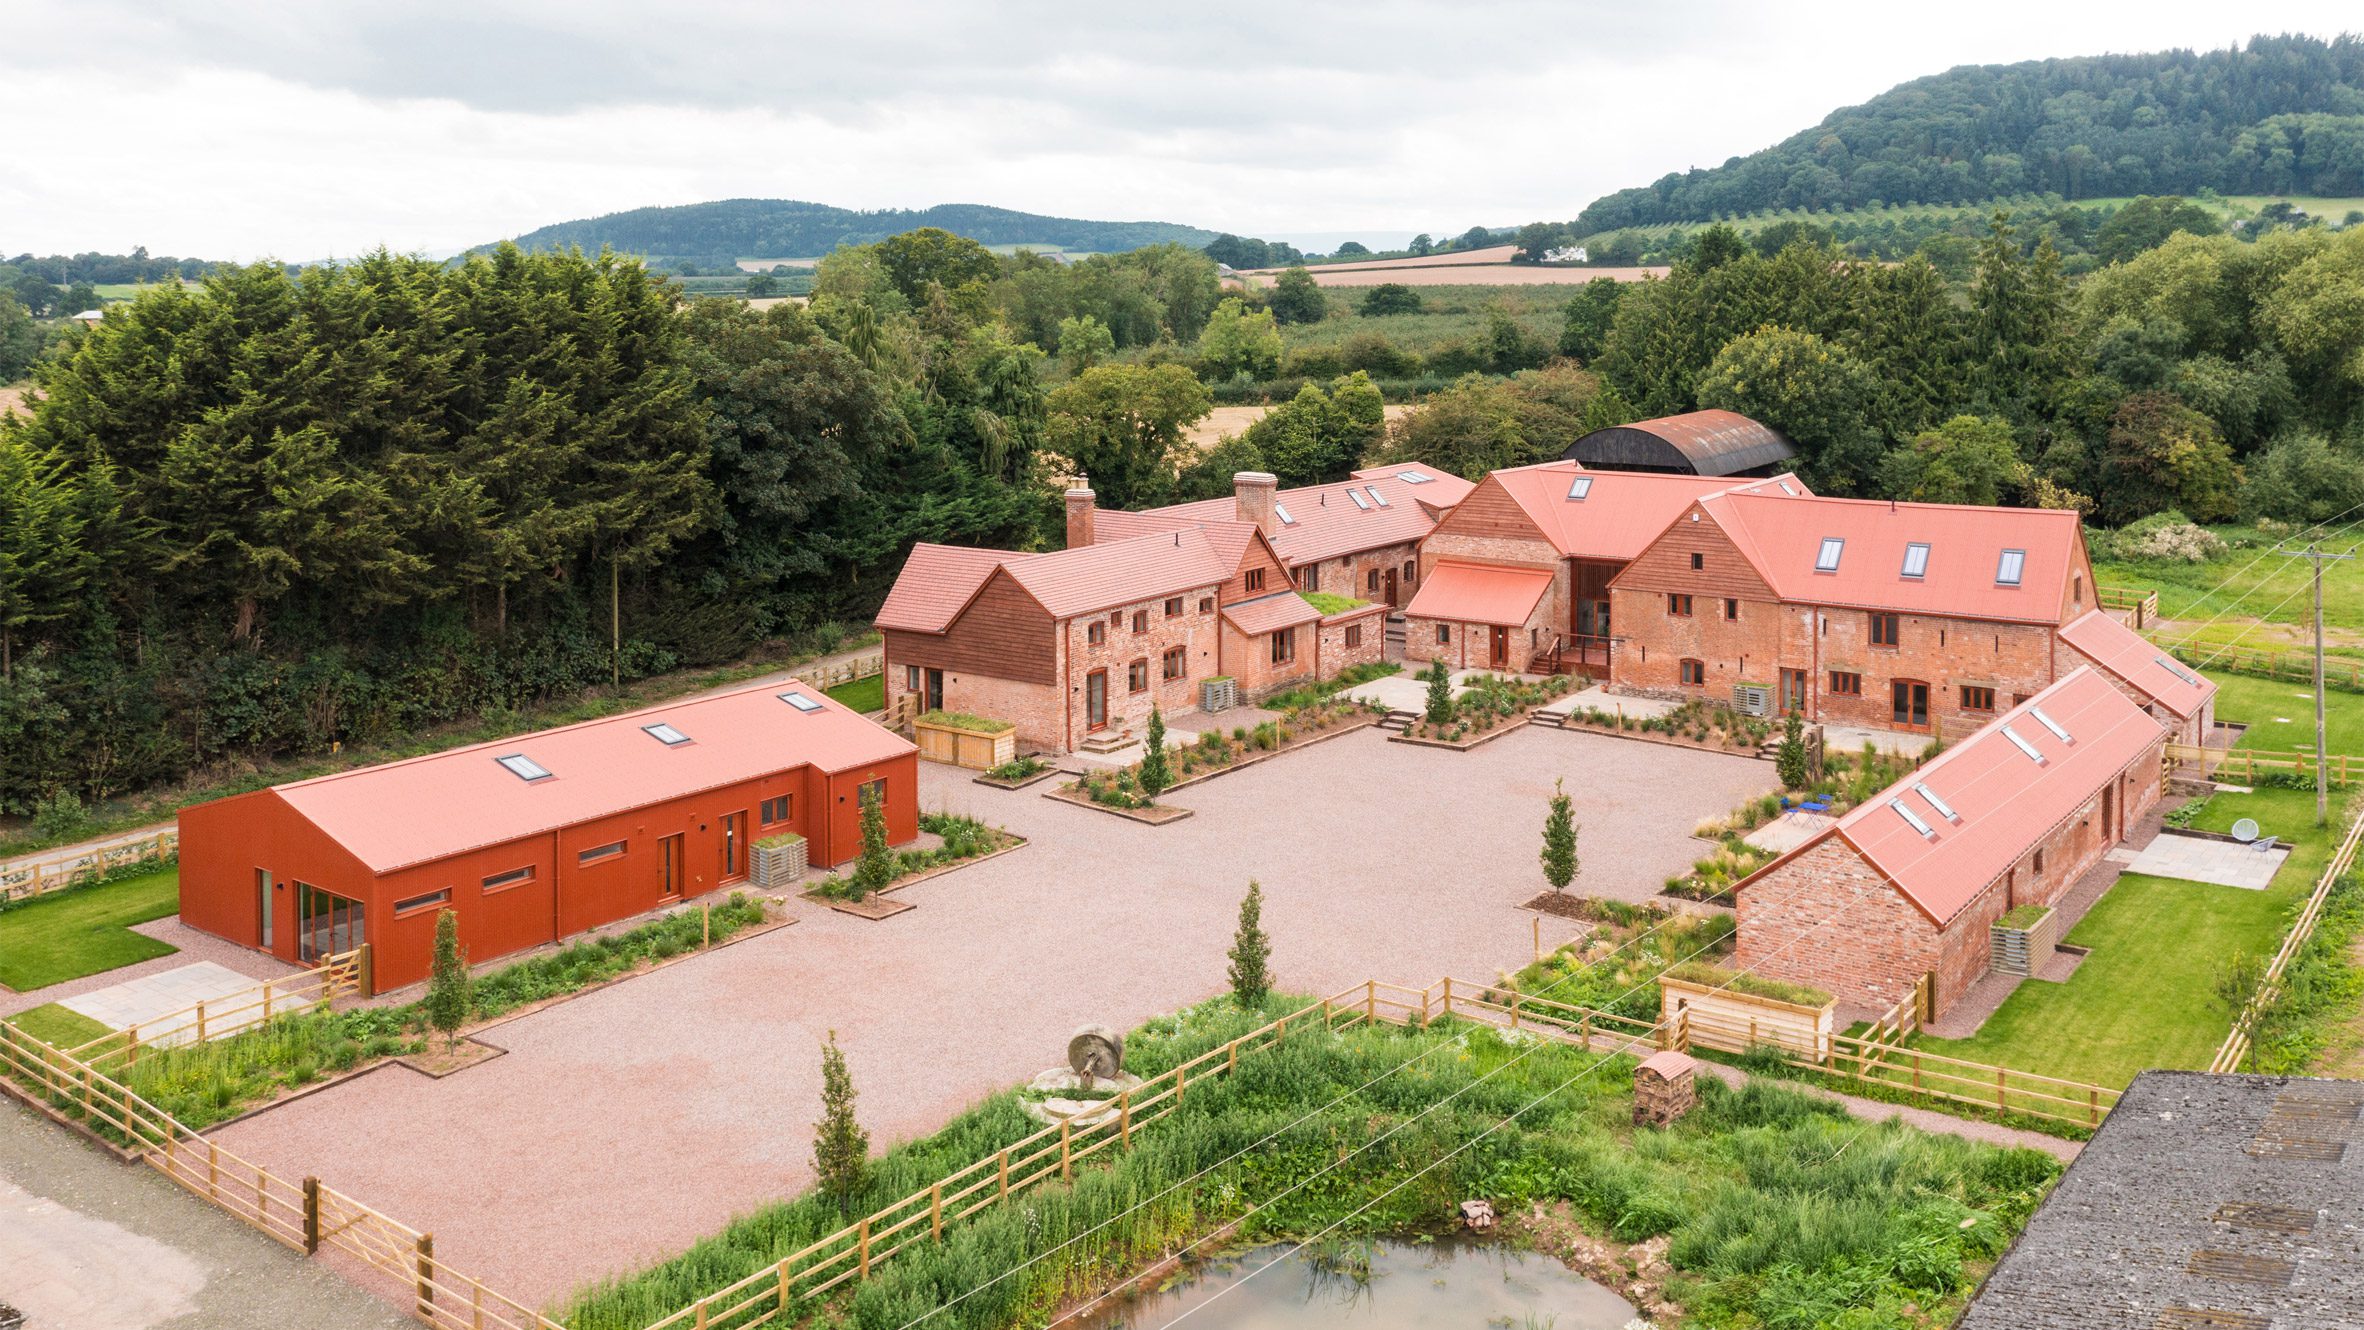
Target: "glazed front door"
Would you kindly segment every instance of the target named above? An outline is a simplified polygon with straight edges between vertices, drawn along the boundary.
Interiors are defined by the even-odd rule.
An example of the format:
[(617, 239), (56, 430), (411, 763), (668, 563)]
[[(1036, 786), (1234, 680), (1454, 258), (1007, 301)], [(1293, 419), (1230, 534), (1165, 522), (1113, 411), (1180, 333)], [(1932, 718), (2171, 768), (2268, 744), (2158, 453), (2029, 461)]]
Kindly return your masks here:
[(1806, 675), (1804, 671), (1785, 668), (1780, 671), (1780, 707), (1783, 713), (1794, 712), (1803, 712), (1806, 702)]
[(745, 876), (745, 833), (747, 813), (743, 810), (723, 815), (721, 819), (721, 871), (718, 881), (727, 883)]
[(925, 709), (932, 711), (940, 711), (944, 709), (944, 677), (942, 669), (930, 668), (925, 671)]
[(1491, 630), (1489, 656), (1489, 667), (1496, 670), (1508, 669), (1510, 654), (1510, 628), (1502, 626), (1493, 626)]
[(1107, 678), (1105, 670), (1097, 670), (1087, 673), (1085, 691), (1087, 730), (1100, 731), (1107, 726)]
[(1386, 571), (1384, 580), (1385, 594), (1385, 601), (1391, 608), (1400, 606), (1399, 575), (1395, 569), (1391, 568)]
[(1892, 682), (1892, 721), (1898, 728), (1924, 730), (1930, 727), (1929, 707), (1929, 686), (1924, 682), (1908, 680), (1897, 680)]
[(658, 842), (661, 896), (669, 899), (679, 897), (683, 889), (685, 836), (678, 833), (662, 837)]

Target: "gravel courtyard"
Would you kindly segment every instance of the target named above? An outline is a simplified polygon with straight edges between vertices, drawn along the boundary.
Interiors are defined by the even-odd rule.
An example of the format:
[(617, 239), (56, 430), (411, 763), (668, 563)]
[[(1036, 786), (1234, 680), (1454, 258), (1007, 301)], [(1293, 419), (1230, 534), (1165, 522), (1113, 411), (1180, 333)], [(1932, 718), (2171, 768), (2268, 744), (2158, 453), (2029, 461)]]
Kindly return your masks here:
[[(875, 1146), (928, 1132), (966, 1104), (1060, 1062), (1068, 1033), (1086, 1021), (1124, 1027), (1218, 993), (1238, 901), (1251, 875), (1264, 884), (1277, 976), (1286, 989), (1330, 993), (1371, 978), (1423, 986), (1443, 975), (1483, 979), (1528, 959), (1533, 916), (1517, 907), (1544, 887), (1535, 855), (1553, 778), (1566, 776), (1582, 831), (1580, 892), (1641, 900), (1704, 848), (1687, 835), (1698, 820), (1773, 788), (1770, 763), (1578, 732), (1528, 728), (1466, 754), (1388, 742), (1376, 730), (1350, 734), (1170, 796), (1197, 816), (1159, 828), (1041, 797), (1049, 783), (1011, 793), (973, 784), (968, 773), (922, 763), (922, 807), (968, 812), (1031, 838), (1030, 846), (902, 892), (917, 910), (871, 923), (800, 901), (800, 923), (488, 1030), (503, 1055), (442, 1080), (390, 1066), (217, 1132), (222, 1144), (287, 1176), (313, 1174), (435, 1236), (437, 1254), (525, 1302), (557, 1300), (584, 1283), (672, 1255), (741, 1213), (810, 1183), (810, 1127), (819, 1107), (818, 1043), (834, 1028), (849, 1059)], [(1570, 924), (1545, 918), (1546, 941), (1568, 935)]]

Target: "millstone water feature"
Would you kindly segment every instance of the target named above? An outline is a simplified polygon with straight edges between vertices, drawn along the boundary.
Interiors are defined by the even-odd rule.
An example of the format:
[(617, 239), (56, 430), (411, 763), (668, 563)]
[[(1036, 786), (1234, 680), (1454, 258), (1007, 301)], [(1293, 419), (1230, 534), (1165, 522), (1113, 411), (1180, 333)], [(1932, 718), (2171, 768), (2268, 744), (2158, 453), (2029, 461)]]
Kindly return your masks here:
[(1646, 1325), (1626, 1301), (1545, 1255), (1520, 1252), (1501, 1245), (1456, 1238), (1424, 1243), (1393, 1240), (1309, 1245), (1293, 1253), (1288, 1244), (1261, 1247), (1200, 1262), (1162, 1287), (1120, 1296), (1061, 1330), (1157, 1330), (1187, 1316), (1192, 1330), (1320, 1330), (1351, 1325), (1358, 1330), (1625, 1330)]

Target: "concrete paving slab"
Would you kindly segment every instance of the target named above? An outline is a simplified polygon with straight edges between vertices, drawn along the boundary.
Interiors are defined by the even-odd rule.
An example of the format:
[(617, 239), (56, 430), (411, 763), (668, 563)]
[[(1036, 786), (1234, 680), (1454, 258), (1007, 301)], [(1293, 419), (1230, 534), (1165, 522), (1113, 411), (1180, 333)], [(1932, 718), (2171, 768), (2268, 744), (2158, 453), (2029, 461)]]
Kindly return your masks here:
[(1833, 815), (1791, 810), (1742, 837), (1745, 843), (1778, 854), (1794, 849), (1837, 820)]
[[(187, 1011), (200, 1002), (213, 1002), (253, 988), (258, 981), (213, 962), (199, 962), (135, 978), (97, 990), (61, 999), (58, 1004), (119, 1031), (139, 1024), (143, 1041), (176, 1044), (196, 1038), (194, 1014), (161, 1028), (157, 1022)], [(261, 1021), (260, 1007), (233, 1017), (208, 1019), (206, 1031), (208, 1039)]]
[(1917, 754), (1927, 747), (1933, 737), (1927, 733), (1895, 731), (1862, 727), (1825, 725), (1824, 729), (1825, 751), (1860, 752), (1866, 743), (1870, 743), (1879, 751), (1890, 754), (1909, 755)]
[(2164, 831), (2128, 866), (2131, 872), (2252, 890), (2264, 890), (2291, 851), (2286, 845), (2262, 852), (2253, 845), (2178, 834), (2171, 830)]
[(1564, 696), (1539, 709), (1546, 713), (1564, 715), (1583, 709), (1598, 710), (1616, 714), (1646, 718), (1663, 716), (1677, 709), (1680, 704), (1666, 700), (1628, 696), (1612, 693), (1597, 685)]

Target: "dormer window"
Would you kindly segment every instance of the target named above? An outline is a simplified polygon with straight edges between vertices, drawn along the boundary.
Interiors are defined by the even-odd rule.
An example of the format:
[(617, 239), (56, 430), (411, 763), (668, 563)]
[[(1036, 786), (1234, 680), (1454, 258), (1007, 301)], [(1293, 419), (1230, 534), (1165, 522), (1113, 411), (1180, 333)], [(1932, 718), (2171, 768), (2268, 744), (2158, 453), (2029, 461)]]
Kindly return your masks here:
[(1845, 542), (1843, 538), (1824, 538), (1821, 542), (1814, 567), (1817, 572), (1832, 573), (1838, 570)]
[(822, 704), (807, 694), (797, 691), (789, 691), (778, 695), (779, 699), (801, 712), (808, 713), (817, 712), (823, 709)]
[(529, 757), (520, 753), (498, 757), (496, 761), (519, 778), (530, 783), (551, 778), (554, 774)]
[(2025, 550), (2007, 549), (2000, 553), (1995, 580), (1997, 585), (2015, 587), (2021, 585), (2025, 558)]
[(1927, 543), (1912, 542), (1906, 546), (1901, 575), (1910, 579), (1920, 579), (1925, 577), (1931, 548)]
[(643, 731), (668, 747), (677, 746), (690, 742), (689, 736), (666, 722), (642, 726)]
[(1572, 479), (1566, 498), (1570, 501), (1584, 501), (1588, 496), (1595, 477), (1587, 475), (1579, 475)]

